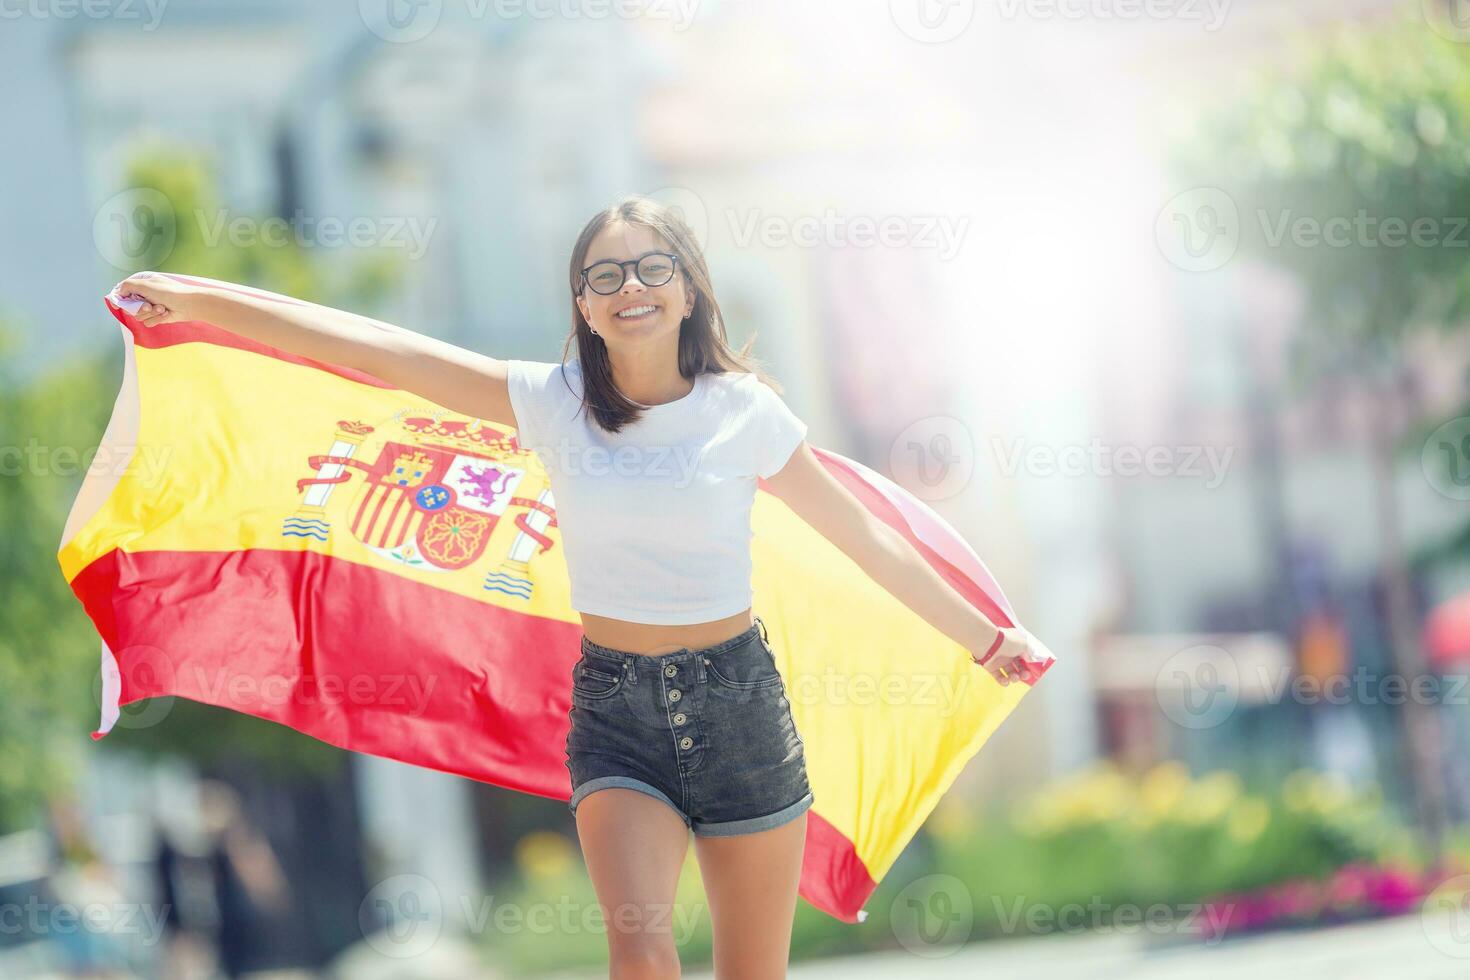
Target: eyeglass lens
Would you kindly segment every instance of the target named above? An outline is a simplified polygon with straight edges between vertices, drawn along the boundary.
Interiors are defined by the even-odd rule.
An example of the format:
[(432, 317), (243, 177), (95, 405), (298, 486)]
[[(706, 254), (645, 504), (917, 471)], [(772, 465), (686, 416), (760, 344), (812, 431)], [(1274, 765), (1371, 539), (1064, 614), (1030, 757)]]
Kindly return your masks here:
[[(624, 284), (626, 266), (610, 260), (594, 264), (587, 271), (587, 280), (593, 291), (605, 295), (618, 291)], [(645, 286), (654, 287), (663, 285), (671, 280), (675, 266), (669, 256), (661, 254), (649, 254), (638, 260), (636, 267), (638, 278)]]

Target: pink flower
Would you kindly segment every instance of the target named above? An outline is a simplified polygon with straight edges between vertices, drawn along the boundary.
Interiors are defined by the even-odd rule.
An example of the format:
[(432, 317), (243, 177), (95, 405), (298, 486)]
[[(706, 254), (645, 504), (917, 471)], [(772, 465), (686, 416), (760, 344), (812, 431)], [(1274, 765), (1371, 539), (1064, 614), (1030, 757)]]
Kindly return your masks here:
[(1391, 869), (1383, 869), (1368, 885), (1367, 894), (1368, 900), (1381, 911), (1387, 914), (1401, 914), (1415, 908), (1422, 899), (1424, 891), (1420, 883), (1412, 873)]
[(1451, 866), (1447, 871), (1421, 874), (1402, 866), (1378, 866), (1360, 861), (1337, 868), (1325, 882), (1298, 877), (1244, 893), (1229, 893), (1208, 899), (1205, 932), (1210, 938), (1226, 932), (1237, 933), (1291, 923), (1316, 922), (1326, 919), (1347, 919), (1373, 915), (1396, 915), (1413, 911), (1435, 884), (1459, 871), (1459, 865)]
[(1315, 918), (1323, 906), (1321, 888), (1318, 883), (1307, 879), (1294, 879), (1280, 884), (1274, 889), (1278, 915), (1283, 918), (1297, 920), (1310, 920)]
[(1359, 863), (1343, 866), (1333, 873), (1326, 887), (1328, 895), (1327, 904), (1336, 911), (1348, 911), (1366, 902), (1376, 871), (1369, 866)]

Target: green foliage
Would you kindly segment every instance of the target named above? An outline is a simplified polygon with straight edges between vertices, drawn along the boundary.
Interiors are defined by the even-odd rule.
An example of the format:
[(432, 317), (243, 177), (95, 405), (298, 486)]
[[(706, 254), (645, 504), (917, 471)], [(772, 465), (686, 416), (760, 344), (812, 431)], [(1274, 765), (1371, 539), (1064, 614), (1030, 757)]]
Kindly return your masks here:
[[(336, 272), (342, 277), (334, 280), (328, 264), (294, 241), (272, 242), (259, 235), (237, 244), (217, 233), (221, 215), (228, 221), (238, 216), (219, 205), (210, 178), (212, 167), (207, 157), (177, 147), (139, 156), (128, 170), (127, 186), (157, 190), (171, 206), (152, 220), (171, 223), (162, 238), (173, 243), (166, 256), (153, 268), (248, 284), (314, 302), (363, 310), (380, 301), (399, 278), (395, 258), (374, 253)], [(345, 763), (346, 752), (283, 726), (247, 715), (180, 699), (162, 699), (160, 704), (149, 702), (125, 709), (118, 728), (120, 748), (182, 755), (205, 767), (244, 756), (277, 774), (325, 774)]]
[[(1470, 45), (1449, 40), (1425, 24), (1426, 6), (1411, 0), (1387, 23), (1369, 18), (1302, 33), (1293, 57), (1270, 63), (1222, 109), (1196, 118), (1192, 132), (1180, 138), (1173, 169), (1186, 186), (1223, 190), (1236, 209), (1241, 253), (1292, 274), (1304, 286), (1303, 329), (1290, 338), (1288, 384), (1299, 392), (1325, 376), (1345, 377), (1353, 382), (1389, 379), (1400, 364), (1405, 336), (1415, 330), (1459, 331), (1470, 308)], [(1414, 566), (1463, 561), (1469, 524), (1410, 556)], [(1418, 455), (1428, 434), (1445, 419), (1435, 418), (1403, 431), (1391, 451)]]
[(1298, 877), (1318, 879), (1354, 861), (1376, 862), (1399, 854), (1406, 838), (1373, 790), (1355, 793), (1321, 775), (1304, 770), (1291, 774), (1277, 791), (1261, 794), (1248, 792), (1233, 772), (1219, 771), (1194, 779), (1181, 764), (1169, 761), (1136, 778), (1104, 762), (1055, 784), (1001, 817), (1006, 833), (979, 832), (995, 821), (980, 821), (955, 802), (930, 822), (940, 843), (937, 864), (963, 881), (975, 896), (976, 931), (996, 935), (1016, 929), (1009, 917), (1017, 906), (1053, 909), (1069, 904), (1144, 907), (1161, 902), (1176, 909), (1225, 892), (1250, 889)]
[(55, 557), (62, 529), (79, 480), (86, 447), (96, 445), (112, 403), (103, 393), (116, 390), (121, 374), (120, 359), (100, 359), (68, 365), (36, 383), (21, 385), (10, 366), (17, 330), (0, 323), (0, 527), (0, 619), (0, 689), (5, 695), (5, 708), (0, 717), (0, 825), (0, 833), (31, 825), (44, 793), (62, 786), (75, 774), (77, 737), (95, 728), (98, 708), (92, 692), (100, 657), (97, 635), (59, 572)]
[[(1083, 926), (1137, 928), (1139, 911), (1163, 906), (1169, 914), (1155, 931), (1182, 940), (1198, 940), (1195, 905), (1222, 894), (1294, 880), (1319, 880), (1352, 863), (1413, 865), (1424, 860), (1374, 787), (1355, 792), (1323, 774), (1298, 769), (1270, 792), (1251, 792), (1234, 772), (1221, 770), (1194, 778), (1180, 762), (1166, 762), (1141, 775), (1128, 775), (1105, 761), (1054, 783), (1011, 806), (982, 806), (951, 792), (866, 903), (869, 918), (861, 924), (842, 923), (799, 900), (793, 929), (792, 960), (897, 948), (904, 940), (914, 901), (965, 925), (967, 932), (945, 940), (1012, 938)], [(521, 974), (606, 963), (605, 936), (592, 887), (572, 840), (550, 831), (534, 831), (517, 847), (516, 874), (495, 886), (481, 934), (495, 961)], [(706, 896), (692, 850), (683, 869), (670, 926), (686, 967), (708, 962), (713, 943)], [(1088, 910), (1080, 924), (1066, 910)], [(509, 918), (494, 920), (495, 908), (506, 908)]]
[[(13, 314), (0, 325), (0, 526), (7, 528), (0, 540), (0, 680), (7, 701), (0, 722), (0, 832), (34, 825), (46, 798), (74, 780), (88, 751), (132, 751), (180, 756), (205, 766), (241, 757), (282, 774), (317, 775), (342, 765), (347, 753), (281, 725), (181, 699), (164, 698), (125, 707), (114, 731), (94, 748), (87, 734), (98, 726), (100, 701), (99, 636), (61, 573), (56, 558), (68, 512), (107, 423), (122, 376), (122, 351), (100, 297), (109, 282), (98, 287), (98, 331), (107, 341), (104, 354), (71, 360), (30, 381), (15, 374), (15, 340), (22, 330), (45, 329)], [(157, 263), (138, 266), (240, 282), (331, 305), (370, 310), (398, 283), (398, 258), (376, 252), (350, 262), (329, 262), (296, 243), (210, 241), (205, 232), (218, 211), (207, 160), (178, 147), (164, 147), (135, 159), (124, 185), (155, 190), (168, 201), (167, 209), (150, 209), (147, 220), (166, 223), (172, 245)]]
[[(1221, 112), (1206, 115), (1181, 143), (1175, 168), (1189, 184), (1224, 189), (1238, 207), (1242, 249), (1265, 262), (1291, 269), (1308, 288), (1307, 320), (1331, 336), (1319, 353), (1350, 340), (1393, 344), (1405, 330), (1425, 325), (1449, 329), (1466, 312), (1470, 289), (1470, 229), (1463, 224), (1470, 211), (1470, 51), (1428, 30), (1415, 2), (1390, 23), (1350, 21), (1326, 33), (1318, 26), (1302, 41), (1298, 57), (1266, 69)], [(1309, 226), (1293, 225), (1302, 218), (1317, 225), (1320, 235)]]
[(219, 203), (211, 177), (214, 167), (209, 155), (166, 143), (136, 157), (127, 170), (125, 186), (156, 191), (168, 205), (147, 215), (148, 240), (163, 243), (159, 249), (144, 248), (138, 257), (143, 267), (248, 284), (308, 301), (362, 310), (378, 305), (402, 279), (401, 258), (388, 251), (370, 252), (350, 263), (329, 263), (290, 238), (281, 243), (255, 233), (236, 243), (226, 230), (233, 220), (260, 222), (267, 216), (243, 216)]

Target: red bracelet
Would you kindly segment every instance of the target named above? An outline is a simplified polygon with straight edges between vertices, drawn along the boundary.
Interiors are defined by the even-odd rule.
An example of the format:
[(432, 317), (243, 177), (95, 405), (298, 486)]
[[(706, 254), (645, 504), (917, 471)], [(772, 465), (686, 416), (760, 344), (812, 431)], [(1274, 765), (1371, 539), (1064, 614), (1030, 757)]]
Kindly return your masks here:
[(1004, 634), (1002, 630), (998, 630), (997, 635), (995, 639), (987, 652), (978, 662), (982, 666), (992, 657), (1002, 644), (1004, 638)]

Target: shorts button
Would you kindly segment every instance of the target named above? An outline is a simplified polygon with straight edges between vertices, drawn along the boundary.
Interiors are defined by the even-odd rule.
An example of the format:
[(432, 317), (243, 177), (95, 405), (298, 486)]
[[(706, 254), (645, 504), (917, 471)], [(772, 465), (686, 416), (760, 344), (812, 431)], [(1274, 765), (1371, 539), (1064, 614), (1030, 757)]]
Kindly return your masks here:
[(668, 697), (671, 702), (677, 702), (682, 696), (679, 690), (675, 689), (675, 690), (670, 691)]
[(680, 748), (687, 750), (692, 746), (693, 742), (692, 738), (686, 736), (680, 740)]
[(673, 721), (675, 725), (683, 725), (687, 719), (685, 714), (681, 712), (675, 714), (673, 717)]
[(672, 677), (676, 675), (677, 671), (677, 667), (673, 665), (665, 666), (664, 672), (665, 676)]

